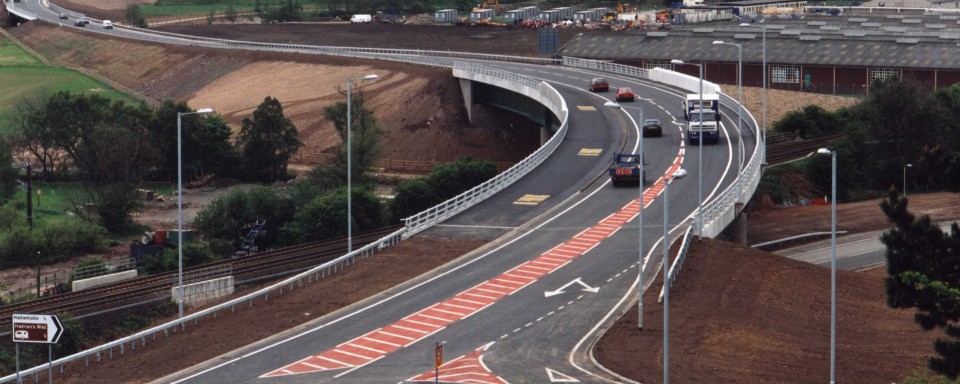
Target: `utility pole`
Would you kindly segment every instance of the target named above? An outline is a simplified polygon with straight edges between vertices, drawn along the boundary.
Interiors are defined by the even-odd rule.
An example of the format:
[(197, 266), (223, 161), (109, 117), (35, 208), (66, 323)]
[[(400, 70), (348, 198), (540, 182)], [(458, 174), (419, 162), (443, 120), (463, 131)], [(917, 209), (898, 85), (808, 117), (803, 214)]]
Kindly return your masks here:
[(27, 163), (26, 166), (27, 187), (26, 194), (26, 202), (27, 208), (26, 217), (27, 223), (31, 231), (33, 229), (32, 190), (32, 167), (30, 163)]

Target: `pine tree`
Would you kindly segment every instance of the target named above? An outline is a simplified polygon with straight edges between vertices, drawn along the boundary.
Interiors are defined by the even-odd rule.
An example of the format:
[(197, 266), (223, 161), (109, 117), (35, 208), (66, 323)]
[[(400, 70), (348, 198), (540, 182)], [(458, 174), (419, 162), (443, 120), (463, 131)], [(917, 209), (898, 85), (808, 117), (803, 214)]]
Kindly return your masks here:
[(887, 247), (887, 266), (889, 275), (885, 282), (889, 305), (894, 308), (916, 308), (915, 320), (924, 329), (942, 328), (946, 336), (934, 342), (934, 349), (939, 356), (930, 358), (929, 365), (932, 370), (954, 379), (960, 375), (960, 226), (953, 222), (949, 234), (944, 233), (927, 215), (917, 218), (907, 210), (908, 202), (906, 198), (899, 198), (895, 191), (891, 191), (889, 198), (881, 203), (881, 208), (896, 227), (882, 235), (881, 240)]

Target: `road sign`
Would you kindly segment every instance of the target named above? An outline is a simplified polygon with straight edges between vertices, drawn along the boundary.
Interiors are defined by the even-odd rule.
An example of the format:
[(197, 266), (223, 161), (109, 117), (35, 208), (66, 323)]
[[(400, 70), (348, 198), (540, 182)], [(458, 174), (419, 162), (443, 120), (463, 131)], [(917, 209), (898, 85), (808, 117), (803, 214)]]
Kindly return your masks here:
[(12, 333), (13, 341), (19, 343), (57, 343), (62, 333), (63, 328), (57, 316), (51, 315), (17, 314), (12, 314)]
[(435, 368), (439, 368), (443, 363), (443, 344), (438, 343), (435, 348)]

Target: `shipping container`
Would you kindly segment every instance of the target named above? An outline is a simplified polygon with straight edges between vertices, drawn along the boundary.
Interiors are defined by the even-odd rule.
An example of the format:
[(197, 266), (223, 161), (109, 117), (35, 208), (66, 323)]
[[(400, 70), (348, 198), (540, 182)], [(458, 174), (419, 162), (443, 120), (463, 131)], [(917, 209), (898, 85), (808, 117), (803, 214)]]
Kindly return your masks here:
[(446, 9), (442, 10), (435, 11), (434, 18), (435, 22), (442, 23), (452, 23), (458, 21), (458, 10), (454, 9)]
[(495, 17), (495, 9), (482, 9), (480, 10), (476, 10), (470, 13), (470, 17), (471, 21), (477, 22), (485, 19), (490, 20)]
[(561, 21), (564, 20), (572, 20), (574, 11), (573, 8), (569, 7), (559, 7), (554, 9), (555, 10), (559, 12), (560, 16), (559, 16)]
[(538, 19), (544, 21), (552, 23), (556, 23), (560, 21), (560, 15), (559, 11), (553, 10), (546, 10), (548, 11), (543, 11), (538, 15)]

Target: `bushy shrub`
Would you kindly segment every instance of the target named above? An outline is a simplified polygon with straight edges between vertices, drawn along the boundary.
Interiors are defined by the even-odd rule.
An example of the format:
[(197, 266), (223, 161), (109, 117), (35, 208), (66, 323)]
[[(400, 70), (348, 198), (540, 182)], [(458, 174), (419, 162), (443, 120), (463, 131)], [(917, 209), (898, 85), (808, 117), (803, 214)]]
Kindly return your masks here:
[(417, 213), (466, 191), (486, 181), (495, 176), (497, 172), (495, 163), (488, 161), (467, 156), (459, 159), (453, 163), (438, 166), (425, 178), (406, 181), (395, 187), (394, 192), (395, 197), (390, 208), (394, 221), (398, 221), (403, 218)]

